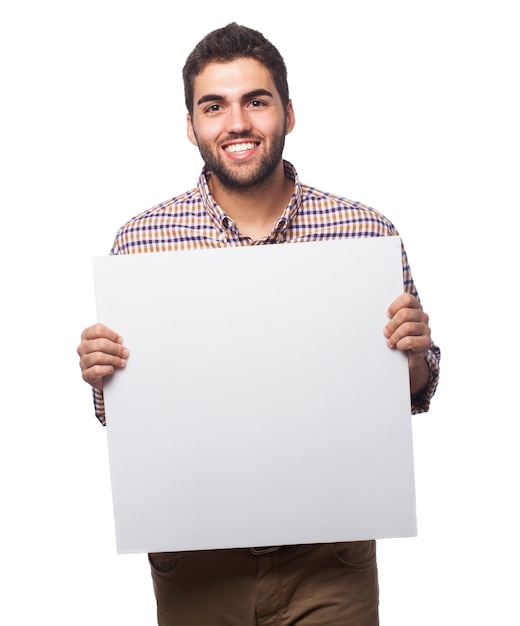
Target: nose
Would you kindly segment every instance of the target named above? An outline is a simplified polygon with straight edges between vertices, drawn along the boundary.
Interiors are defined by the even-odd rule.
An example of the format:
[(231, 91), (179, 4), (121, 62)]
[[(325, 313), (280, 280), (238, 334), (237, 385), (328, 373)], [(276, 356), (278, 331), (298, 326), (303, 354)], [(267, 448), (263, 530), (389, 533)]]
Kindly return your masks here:
[(231, 106), (228, 112), (227, 123), (227, 131), (231, 133), (242, 133), (251, 129), (251, 123), (247, 112), (242, 105), (238, 104)]

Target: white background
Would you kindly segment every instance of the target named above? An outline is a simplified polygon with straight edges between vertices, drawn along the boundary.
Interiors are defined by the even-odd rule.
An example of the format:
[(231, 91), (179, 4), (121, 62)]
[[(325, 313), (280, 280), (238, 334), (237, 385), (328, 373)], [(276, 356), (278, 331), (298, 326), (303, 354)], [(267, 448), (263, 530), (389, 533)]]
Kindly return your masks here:
[(91, 257), (109, 252), (116, 229), (133, 215), (195, 185), (201, 163), (196, 149), (187, 142), (180, 69), (194, 44), (209, 31), (233, 20), (260, 29), (285, 54), (297, 122), (284, 155), (296, 165), (302, 181), (374, 206), (395, 222), (407, 247), (415, 279), (443, 355), (441, 384), (429, 414), (414, 417), (419, 537), (379, 542), (382, 624), (386, 626), (510, 624), (518, 620), (518, 431), (517, 226), (519, 165), (518, 24), (514, 1), (406, 1), (215, 3), (182, 4), (163, 1), (88, 1), (4, 2), (0, 11), (1, 290), (0, 491), (0, 623), (10, 626), (146, 626), (154, 623), (154, 601), (145, 555), (116, 556), (105, 435), (93, 416), (88, 387), (81, 381), (76, 350), (81, 329), (95, 321)]

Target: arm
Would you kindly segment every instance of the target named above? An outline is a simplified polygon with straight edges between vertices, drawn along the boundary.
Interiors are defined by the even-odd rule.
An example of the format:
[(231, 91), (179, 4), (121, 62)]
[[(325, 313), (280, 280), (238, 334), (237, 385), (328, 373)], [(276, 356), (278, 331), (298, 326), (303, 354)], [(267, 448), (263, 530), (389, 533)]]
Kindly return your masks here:
[(117, 370), (125, 367), (129, 352), (123, 344), (122, 336), (103, 325), (99, 323), (85, 329), (82, 333), (80, 343), (77, 349), (80, 360), (80, 365), (83, 379), (92, 386), (97, 417), (104, 425), (105, 421), (103, 399), (103, 381), (105, 377), (112, 374)]
[(397, 349), (407, 353), (410, 373), (410, 389), (415, 412), (428, 410), (429, 402), (436, 388), (439, 372), (438, 368), (440, 353), (438, 349), (431, 340), (431, 331), (429, 325), (429, 316), (424, 312), (418, 299), (410, 293), (403, 293), (391, 304), (388, 310), (389, 321), (384, 329), (384, 334), (387, 339), (387, 345), (392, 349)]

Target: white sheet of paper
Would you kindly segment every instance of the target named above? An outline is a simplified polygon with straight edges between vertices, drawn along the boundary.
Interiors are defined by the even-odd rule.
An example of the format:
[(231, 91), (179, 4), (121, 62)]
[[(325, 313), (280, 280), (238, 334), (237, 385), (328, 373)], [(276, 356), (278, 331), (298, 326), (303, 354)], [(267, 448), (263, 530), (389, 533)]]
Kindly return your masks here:
[(387, 307), (402, 291), (401, 243), (398, 236), (321, 242), (99, 257), (93, 259), (98, 319), (121, 334), (130, 351), (127, 367), (105, 383), (108, 446), (118, 553), (167, 551), (311, 543), (416, 535), (415, 492), (407, 357), (387, 347), (383, 333)]

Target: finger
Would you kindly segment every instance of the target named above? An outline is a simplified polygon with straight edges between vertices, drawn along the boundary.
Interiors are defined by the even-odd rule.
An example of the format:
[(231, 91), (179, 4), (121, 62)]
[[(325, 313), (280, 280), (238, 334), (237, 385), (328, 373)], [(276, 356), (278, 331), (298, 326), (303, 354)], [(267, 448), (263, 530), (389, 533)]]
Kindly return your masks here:
[(104, 366), (96, 365), (95, 367), (87, 369), (82, 371), (82, 376), (85, 382), (89, 384), (93, 387), (101, 391), (103, 388), (103, 384), (104, 378), (111, 375), (115, 372), (115, 368), (112, 366)]
[(120, 352), (111, 353), (107, 351), (92, 351), (83, 353), (80, 357), (80, 365), (83, 371), (84, 370), (91, 368), (97, 365), (101, 366), (106, 365), (117, 367), (125, 366), (128, 355), (128, 350), (122, 347)]
[(383, 330), (383, 332), (389, 343), (394, 344), (407, 335), (412, 335), (414, 336), (429, 333), (429, 322), (428, 315), (421, 309), (400, 309), (388, 323)]
[(82, 340), (77, 350), (80, 356), (96, 353), (99, 353), (118, 356), (124, 358), (128, 355), (128, 349), (120, 343), (117, 343), (109, 339), (103, 338), (99, 338), (97, 339), (92, 339)]
[(95, 352), (84, 355), (80, 358), (80, 365), (82, 372), (82, 376), (84, 380), (93, 386), (101, 390), (103, 385), (103, 378), (114, 373), (116, 369), (123, 369), (126, 365), (126, 358), (122, 358), (118, 356), (109, 354), (102, 352)]
[(423, 311), (419, 300), (414, 296), (408, 293), (402, 293), (397, 299), (393, 301), (387, 311), (387, 315), (390, 319), (384, 329), (384, 334), (388, 339), (400, 326), (408, 321), (413, 321), (417, 322), (423, 320)]
[[(428, 340), (430, 337), (430, 329), (427, 323), (422, 319), (419, 321), (408, 321), (396, 325), (395, 329), (392, 328), (392, 324), (389, 323), (385, 329), (385, 335), (387, 338), (387, 344), (391, 347), (396, 347), (399, 342), (403, 346), (402, 342), (408, 338), (426, 337)], [(402, 347), (400, 349), (406, 349)]]
[(421, 305), (419, 301), (416, 297), (409, 293), (404, 292), (397, 297), (391, 304), (388, 309), (387, 314), (389, 318), (392, 318), (399, 310), (404, 309), (422, 309)]
[(410, 351), (423, 354), (426, 353), (431, 345), (431, 338), (429, 332), (428, 333), (406, 334), (401, 337), (394, 337), (392, 343), (395, 348), (402, 351)]
[(81, 336), (81, 341), (77, 349), (80, 360), (80, 366), (84, 380), (100, 391), (103, 387), (103, 379), (107, 376), (113, 374), (116, 369), (125, 368), (129, 350), (123, 345), (121, 336), (104, 325), (99, 323), (85, 329)]
[(79, 356), (94, 352), (103, 352), (123, 356), (122, 351), (127, 349), (123, 347), (123, 339), (119, 334), (105, 326), (104, 324), (99, 323), (85, 329), (81, 335), (81, 341), (77, 349)]
[(86, 341), (103, 338), (107, 339), (115, 343), (122, 343), (122, 337), (116, 332), (101, 323), (97, 323), (87, 328), (82, 332), (81, 339), (82, 341)]

